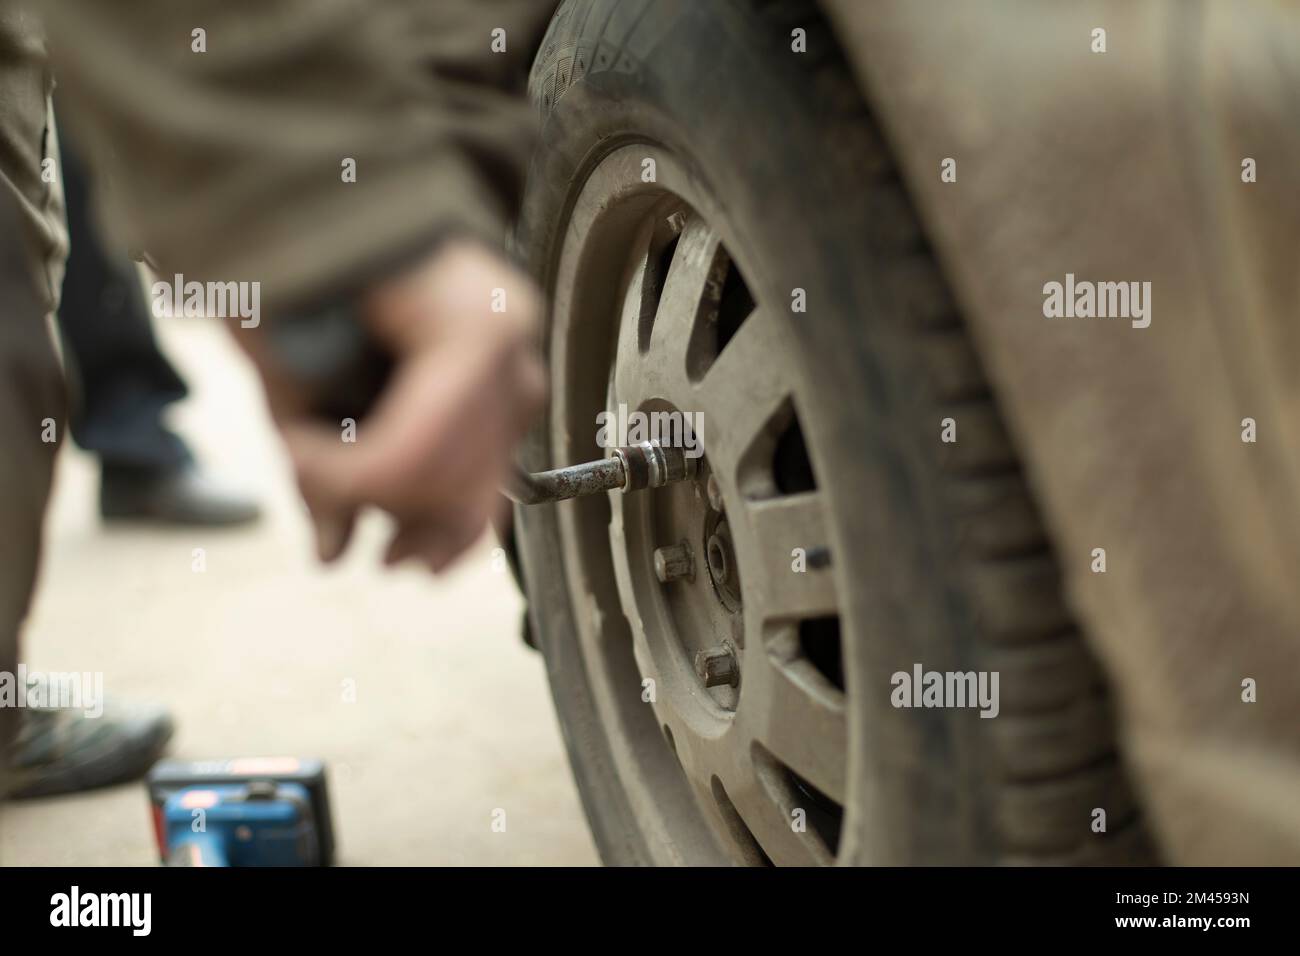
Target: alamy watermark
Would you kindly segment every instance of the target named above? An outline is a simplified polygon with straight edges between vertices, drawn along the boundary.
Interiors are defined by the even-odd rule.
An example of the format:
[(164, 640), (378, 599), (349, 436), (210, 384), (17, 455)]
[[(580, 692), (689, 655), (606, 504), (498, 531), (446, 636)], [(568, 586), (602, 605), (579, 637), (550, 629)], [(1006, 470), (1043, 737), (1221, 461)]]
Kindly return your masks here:
[(1043, 315), (1048, 318), (1128, 318), (1133, 328), (1148, 328), (1151, 323), (1151, 281), (1109, 282), (1076, 281), (1074, 273), (1066, 273), (1065, 282), (1051, 281), (1045, 283), (1042, 290), (1044, 296)]
[(0, 708), (55, 707), (82, 710), (87, 718), (101, 717), (104, 709), (103, 672), (56, 672), (50, 673), (28, 669), (25, 664), (18, 664), (16, 673), (0, 670)]
[(702, 457), (703, 412), (661, 411), (644, 412), (639, 410), (628, 412), (628, 405), (620, 403), (616, 412), (602, 411), (596, 415), (597, 432), (596, 441), (599, 446), (606, 449), (636, 445), (646, 442), (654, 442), (666, 447), (682, 449), (685, 457), (693, 459)]
[(92, 928), (111, 927), (129, 928), (134, 936), (148, 936), (151, 931), (151, 892), (98, 893), (81, 891), (78, 885), (72, 885), (67, 893), (55, 893), (50, 899), (51, 909), (49, 920), (51, 926), (67, 928), (88, 927)]
[(173, 317), (239, 319), (242, 328), (256, 328), (260, 323), (260, 282), (210, 282), (185, 281), (183, 274), (176, 274), (172, 282), (156, 281), (151, 285), (152, 311), (155, 318)]
[(980, 708), (980, 718), (995, 718), (1000, 711), (999, 694), (999, 671), (982, 671), (954, 672), (925, 671), (922, 664), (915, 663), (911, 672), (897, 671), (891, 677), (891, 704), (896, 708)]

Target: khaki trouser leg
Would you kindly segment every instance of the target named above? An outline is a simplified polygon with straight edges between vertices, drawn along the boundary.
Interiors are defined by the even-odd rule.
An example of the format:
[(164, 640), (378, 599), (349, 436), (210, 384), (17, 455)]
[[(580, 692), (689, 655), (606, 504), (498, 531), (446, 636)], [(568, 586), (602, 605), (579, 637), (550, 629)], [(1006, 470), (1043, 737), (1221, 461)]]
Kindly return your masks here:
[[(25, 4), (0, 0), (0, 672), (11, 688), (16, 677), (20, 628), (28, 611), (37, 572), (43, 520), (58, 444), (64, 427), (65, 399), (62, 371), (48, 320), (57, 304), (67, 246), (55, 129), (49, 103), (52, 83), (41, 26)], [(6, 791), (4, 754), (18, 724), (18, 710), (0, 705), (0, 798)]]
[[(18, 212), (10, 198), (0, 193), (0, 450), (0, 593), (0, 672), (15, 676), (19, 652), (19, 631), (29, 608), (37, 571), (43, 519), (51, 484), (57, 444), (42, 439), (51, 435), (62, 436), (65, 397), (61, 367), (52, 341), (44, 307), (19, 244), (22, 233), (15, 221)], [(0, 706), (0, 752), (4, 751), (17, 726), (18, 710)], [(0, 796), (5, 792), (5, 762), (0, 759)]]

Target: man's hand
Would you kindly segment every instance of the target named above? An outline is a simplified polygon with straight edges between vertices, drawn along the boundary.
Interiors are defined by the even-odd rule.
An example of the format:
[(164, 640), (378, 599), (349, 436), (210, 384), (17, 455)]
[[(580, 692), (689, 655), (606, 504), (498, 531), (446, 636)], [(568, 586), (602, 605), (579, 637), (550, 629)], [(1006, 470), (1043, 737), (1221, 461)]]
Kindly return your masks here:
[[(356, 513), (369, 504), (393, 516), (397, 527), (385, 558), (390, 564), (414, 556), (437, 573), (474, 542), (505, 505), (498, 489), (508, 469), (513, 448), (541, 407), (545, 392), (544, 370), (535, 348), (541, 305), (531, 281), (495, 253), (478, 244), (448, 241), (418, 267), (373, 289), (362, 304), (364, 320), (374, 339), (394, 357), (393, 375), (371, 411), (358, 423), (356, 442), (342, 442), (337, 423), (323, 424), (308, 417), (298, 402), (277, 400), (276, 383), (268, 381), (268, 389), (298, 476), (300, 488), (316, 525), (318, 550), (323, 560), (332, 560), (344, 551)], [(494, 299), (504, 303), (504, 311), (493, 311)]]

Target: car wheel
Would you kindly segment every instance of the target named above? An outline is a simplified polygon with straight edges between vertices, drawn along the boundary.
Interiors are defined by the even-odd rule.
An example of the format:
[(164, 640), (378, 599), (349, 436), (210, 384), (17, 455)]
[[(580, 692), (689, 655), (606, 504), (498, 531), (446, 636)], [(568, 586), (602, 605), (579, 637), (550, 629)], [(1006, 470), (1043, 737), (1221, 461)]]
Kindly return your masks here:
[[(664, 488), (518, 509), (522, 563), (532, 618), (579, 789), (604, 860), (612, 863), (757, 864), (1066, 862), (1144, 861), (1148, 844), (1117, 753), (1105, 682), (1064, 605), (1055, 559), (990, 388), (898, 172), (814, 3), (569, 1), (557, 13), (534, 66), (529, 89), (542, 119), (541, 144), (529, 177), (517, 245), (553, 303), (546, 333), (552, 400), (524, 455), (536, 470), (599, 457), (598, 415), (620, 409), (699, 415), (702, 458), (694, 479)], [(999, 675), (997, 715), (986, 720), (975, 707), (897, 707), (895, 675), (928, 671)], [(793, 30), (805, 30), (807, 53), (792, 50)]]

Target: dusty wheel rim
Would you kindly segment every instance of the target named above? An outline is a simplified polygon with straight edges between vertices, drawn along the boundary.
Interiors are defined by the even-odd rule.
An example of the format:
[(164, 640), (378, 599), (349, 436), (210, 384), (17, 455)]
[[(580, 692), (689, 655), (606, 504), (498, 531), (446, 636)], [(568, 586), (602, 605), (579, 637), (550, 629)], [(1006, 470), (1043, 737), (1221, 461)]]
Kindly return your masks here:
[[(575, 203), (553, 270), (551, 437), (557, 461), (577, 461), (599, 453), (595, 439), (598, 412), (689, 413), (705, 456), (696, 481), (656, 491), (567, 503), (558, 511), (561, 545), (589, 686), (635, 819), (651, 855), (664, 862), (827, 863), (833, 860), (846, 796), (846, 696), (838, 654), (838, 598), (828, 558), (833, 552), (825, 495), (813, 482), (797, 424), (805, 383), (794, 366), (790, 303), (753, 301), (743, 276), (756, 274), (726, 216), (670, 153), (654, 147), (633, 144), (612, 152), (591, 170)], [(684, 544), (692, 554), (694, 574), (664, 583), (655, 572), (655, 548)], [(709, 687), (701, 677), (700, 654), (732, 652), (739, 677)]]

